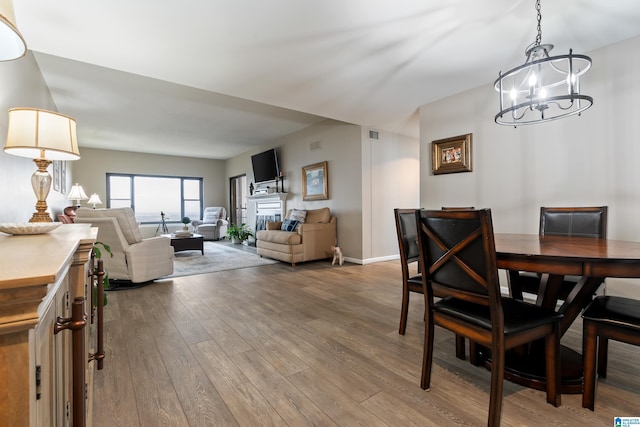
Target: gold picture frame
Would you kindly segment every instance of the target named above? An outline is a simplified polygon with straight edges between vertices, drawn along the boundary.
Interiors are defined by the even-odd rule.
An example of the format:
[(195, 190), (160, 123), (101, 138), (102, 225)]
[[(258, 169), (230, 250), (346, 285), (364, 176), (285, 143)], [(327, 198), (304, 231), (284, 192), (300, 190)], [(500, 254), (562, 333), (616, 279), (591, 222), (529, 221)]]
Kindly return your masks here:
[(432, 143), (432, 172), (434, 175), (441, 174), (463, 172), (472, 172), (472, 133), (468, 134), (462, 135), (434, 141)]
[(302, 167), (302, 177), (303, 199), (305, 201), (320, 200), (324, 200), (328, 199), (328, 180), (327, 161), (322, 162)]

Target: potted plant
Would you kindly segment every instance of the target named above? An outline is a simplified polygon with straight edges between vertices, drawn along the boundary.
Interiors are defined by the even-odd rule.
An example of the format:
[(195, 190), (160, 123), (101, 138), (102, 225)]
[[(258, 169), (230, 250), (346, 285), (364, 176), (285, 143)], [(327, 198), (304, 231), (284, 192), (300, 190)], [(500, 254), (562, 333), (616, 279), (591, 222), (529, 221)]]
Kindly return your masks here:
[(226, 236), (231, 239), (233, 243), (241, 243), (248, 239), (251, 236), (253, 236), (253, 233), (244, 222), (240, 226), (232, 224), (228, 225)]
[(188, 229), (188, 225), (191, 221), (192, 220), (188, 217), (186, 216), (182, 218), (181, 222), (184, 224), (183, 229), (183, 230), (187, 231)]

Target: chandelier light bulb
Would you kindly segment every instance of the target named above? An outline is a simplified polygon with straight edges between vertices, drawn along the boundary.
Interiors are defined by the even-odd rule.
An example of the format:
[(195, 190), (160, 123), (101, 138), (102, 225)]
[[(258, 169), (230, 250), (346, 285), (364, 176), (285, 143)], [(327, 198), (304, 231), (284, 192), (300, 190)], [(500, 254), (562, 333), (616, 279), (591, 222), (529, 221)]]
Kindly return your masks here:
[(539, 91), (539, 98), (541, 99), (545, 99), (547, 96), (547, 92), (546, 88), (542, 87), (541, 87)]
[(517, 98), (517, 93), (518, 93), (515, 87), (513, 87), (510, 92), (510, 97), (513, 102), (515, 102)]

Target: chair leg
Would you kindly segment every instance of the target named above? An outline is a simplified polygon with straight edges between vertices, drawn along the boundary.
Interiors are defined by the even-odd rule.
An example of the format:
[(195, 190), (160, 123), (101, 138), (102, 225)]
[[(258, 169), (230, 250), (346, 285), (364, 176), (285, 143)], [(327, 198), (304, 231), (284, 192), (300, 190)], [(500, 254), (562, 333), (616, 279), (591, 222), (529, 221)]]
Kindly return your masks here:
[(546, 337), (545, 349), (546, 353), (546, 371), (547, 381), (546, 386), (547, 398), (547, 402), (556, 407), (560, 406), (561, 402), (560, 382), (561, 376), (560, 337), (560, 326), (558, 322), (554, 326), (554, 333)]
[(602, 378), (606, 378), (607, 373), (608, 353), (608, 338), (599, 337), (598, 352), (598, 375)]
[(480, 364), (480, 356), (478, 347), (477, 343), (473, 342), (474, 341), (469, 340), (469, 344), (470, 362), (473, 366), (479, 366)]
[(434, 332), (434, 324), (432, 318), (428, 318), (425, 324), (425, 330), (424, 343), (422, 367), (421, 384), (421, 388), (425, 390), (429, 390), (430, 386), (431, 371), (432, 367)]
[(488, 419), (487, 425), (491, 427), (500, 425), (501, 409), (503, 390), (503, 386), (505, 363), (504, 343), (498, 343), (494, 342), (492, 349), (491, 383), (490, 390), (490, 395)]
[(463, 336), (459, 335), (456, 334), (456, 356), (458, 359), (465, 360), (466, 357), (465, 352), (465, 339)]
[(407, 320), (408, 313), (409, 297), (409, 292), (405, 285), (403, 291), (401, 311), (401, 315), (399, 329), (399, 334), (405, 335)]
[(584, 371), (583, 386), (582, 406), (594, 411), (595, 394), (596, 372), (596, 357), (598, 336), (595, 325), (591, 322), (585, 319), (583, 325), (583, 371)]

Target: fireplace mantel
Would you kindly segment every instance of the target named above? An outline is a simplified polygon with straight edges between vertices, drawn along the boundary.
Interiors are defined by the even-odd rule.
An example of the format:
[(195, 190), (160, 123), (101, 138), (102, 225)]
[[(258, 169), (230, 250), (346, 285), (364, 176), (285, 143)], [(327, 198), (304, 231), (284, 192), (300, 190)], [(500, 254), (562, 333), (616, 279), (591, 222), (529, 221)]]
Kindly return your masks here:
[(247, 215), (248, 225), (255, 231), (265, 228), (265, 221), (280, 221), (286, 216), (286, 200), (289, 193), (278, 192), (278, 193), (255, 194), (247, 196), (248, 204)]

